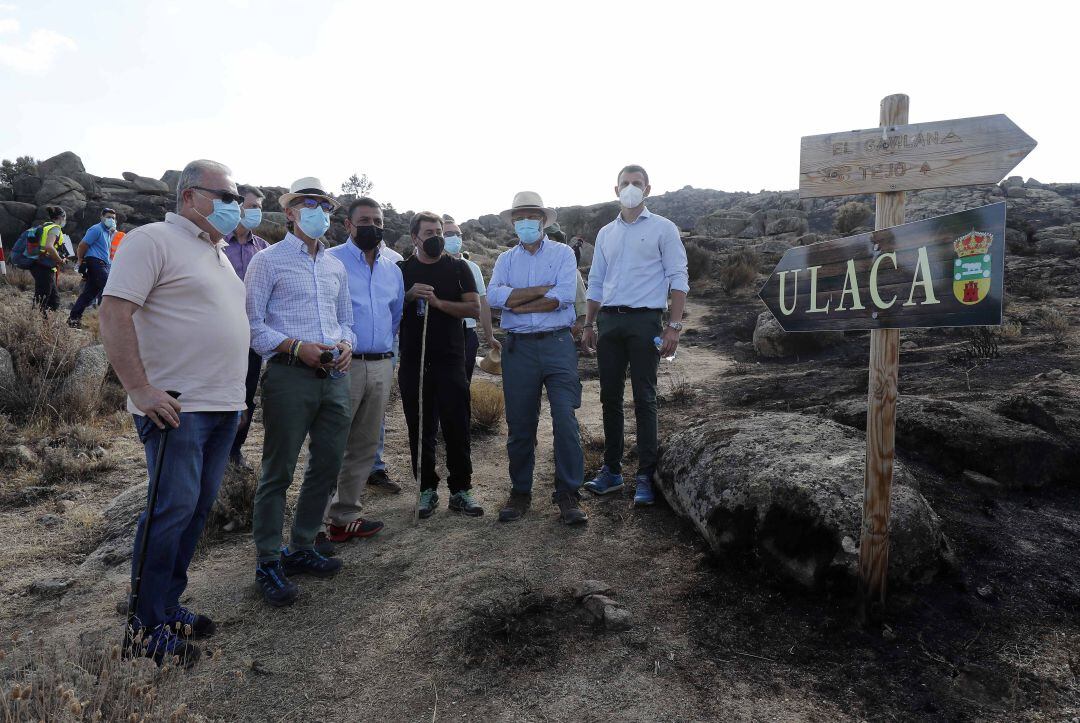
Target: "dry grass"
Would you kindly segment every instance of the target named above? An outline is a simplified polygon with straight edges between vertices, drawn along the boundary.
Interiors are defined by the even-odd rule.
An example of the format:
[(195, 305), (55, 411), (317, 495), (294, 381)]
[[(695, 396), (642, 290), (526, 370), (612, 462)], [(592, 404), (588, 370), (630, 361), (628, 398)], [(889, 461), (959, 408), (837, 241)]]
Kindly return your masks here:
[[(45, 418), (55, 423), (85, 417), (82, 407), (96, 408), (96, 403), (85, 405), (80, 404), (58, 408), (56, 401), (63, 378), (73, 370), (75, 357), (81, 344), (74, 330), (70, 329), (60, 314), (53, 314), (45, 319), (31, 304), (11, 309), (0, 318), (0, 345), (10, 351), (15, 372), (19, 382), (11, 392), (6, 411), (14, 422), (31, 423)], [(96, 399), (98, 390), (86, 391)]]
[(758, 254), (750, 250), (742, 249), (724, 256), (721, 265), (719, 275), (721, 286), (725, 292), (730, 293), (746, 287), (753, 283), (757, 278), (761, 260)]
[(17, 268), (9, 265), (8, 272), (6, 276), (8, 284), (22, 292), (33, 291), (35, 284), (32, 276), (29, 271)]
[(605, 442), (603, 436), (595, 436), (587, 426), (580, 426), (580, 435), (584, 456), (584, 468), (586, 472), (586, 477), (593, 472), (598, 472), (604, 464), (604, 458)]
[(249, 531), (252, 525), (253, 503), (258, 480), (255, 472), (246, 470), (230, 463), (226, 469), (218, 495), (208, 517), (206, 527), (207, 532), (221, 529), (227, 532)]
[(1023, 328), (1023, 323), (1019, 320), (1010, 320), (1005, 322), (998, 328), (998, 335), (1003, 339), (1017, 339), (1022, 336)]
[(695, 281), (707, 277), (711, 271), (713, 260), (713, 254), (695, 243), (687, 243), (685, 247), (688, 263), (689, 281)]
[(1047, 282), (1039, 278), (1029, 276), (1024, 278), (1015, 285), (1014, 289), (1016, 294), (1020, 296), (1024, 296), (1036, 301), (1046, 299), (1053, 296), (1053, 292)]
[(1055, 344), (1063, 345), (1067, 342), (1070, 326), (1070, 320), (1066, 313), (1055, 307), (1043, 307), (1034, 312), (1035, 322), (1038, 327), (1050, 334)]
[(505, 409), (505, 403), (501, 388), (496, 384), (485, 381), (477, 380), (472, 382), (471, 389), (472, 430), (479, 432), (492, 432), (498, 430), (504, 417)]
[(57, 288), (62, 293), (73, 293), (77, 294), (81, 292), (84, 281), (81, 275), (77, 273), (62, 270), (57, 277)]

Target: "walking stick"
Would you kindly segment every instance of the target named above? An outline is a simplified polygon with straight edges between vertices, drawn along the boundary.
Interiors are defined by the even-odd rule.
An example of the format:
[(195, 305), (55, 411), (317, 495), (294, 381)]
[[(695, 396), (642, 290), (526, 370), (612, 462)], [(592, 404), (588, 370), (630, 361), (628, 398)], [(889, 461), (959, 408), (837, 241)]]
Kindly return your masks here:
[(423, 441), (423, 400), (426, 345), (426, 335), (430, 310), (430, 305), (426, 303), (422, 331), (419, 383), (418, 420), (418, 438), (415, 452), (413, 456), (414, 468), (414, 475), (417, 486), (417, 495), (414, 505), (412, 522), (414, 526), (418, 524), (420, 499), (422, 494), (420, 478), (420, 462), (422, 458), (421, 452)]
[[(167, 424), (161, 434), (161, 438), (156, 455), (155, 466), (149, 484), (147, 509), (143, 533), (139, 546), (135, 578), (133, 582), (131, 594), (129, 598), (125, 632), (122, 650), (127, 650), (134, 636), (133, 623), (137, 610), (146, 555), (153, 519), (153, 515), (157, 497), (160, 476), (163, 466), (165, 451), (171, 427)], [(175, 399), (180, 396), (180, 392), (172, 391), (166, 393)]]

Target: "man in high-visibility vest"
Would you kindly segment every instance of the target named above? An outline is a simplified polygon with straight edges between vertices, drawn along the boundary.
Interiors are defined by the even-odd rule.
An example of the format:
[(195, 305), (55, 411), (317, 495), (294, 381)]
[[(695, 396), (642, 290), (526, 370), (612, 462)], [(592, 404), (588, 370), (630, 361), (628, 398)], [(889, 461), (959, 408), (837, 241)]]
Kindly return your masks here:
[(125, 236), (126, 232), (118, 230), (113, 234), (110, 247), (110, 261), (114, 259), (120, 244)]

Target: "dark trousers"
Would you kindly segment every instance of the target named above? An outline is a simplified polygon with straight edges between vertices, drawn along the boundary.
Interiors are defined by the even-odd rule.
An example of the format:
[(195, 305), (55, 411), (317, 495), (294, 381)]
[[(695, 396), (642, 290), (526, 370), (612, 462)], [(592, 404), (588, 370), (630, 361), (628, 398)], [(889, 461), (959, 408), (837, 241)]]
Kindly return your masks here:
[[(161, 472), (144, 567), (137, 614), (140, 626), (152, 627), (162, 623), (177, 606), (188, 581), (187, 571), (223, 477), (227, 452), (237, 424), (238, 412), (181, 412), (179, 428), (170, 430)], [(135, 415), (135, 426), (144, 447), (148, 470), (152, 474), (163, 433), (147, 416)], [(144, 534), (146, 515), (144, 510), (138, 521), (132, 566), (132, 582), (136, 574), (140, 541)]]
[(256, 404), (255, 399), (260, 375), (262, 368), (262, 357), (249, 348), (248, 367), (245, 383), (245, 395), (246, 413), (242, 414), (232, 446), (229, 457), (234, 460), (239, 458), (241, 449), (247, 438)]
[[(437, 432), (440, 425), (446, 446), (446, 462), (449, 475), (447, 482), (451, 494), (471, 488), (471, 401), (469, 385), (465, 372), (464, 358), (459, 360), (445, 359), (430, 360), (426, 365), (423, 390), (424, 414), (420, 461), (421, 489), (437, 489), (439, 481), (436, 469)], [(403, 359), (399, 368), (399, 386), (405, 418), (408, 426), (413, 473), (415, 478), (419, 427), (419, 361)]]
[(29, 270), (35, 282), (34, 303), (40, 307), (43, 312), (57, 310), (59, 306), (59, 296), (56, 283), (56, 273), (54, 269), (35, 262)]
[(597, 356), (605, 437), (605, 463), (611, 472), (620, 475), (624, 444), (623, 399), (627, 368), (629, 367), (637, 427), (638, 474), (651, 474), (655, 471), (658, 455), (656, 386), (659, 356), (653, 339), (662, 333), (661, 311), (655, 311), (625, 314), (600, 313), (597, 320), (598, 329)]
[(82, 291), (71, 310), (69, 319), (73, 321), (79, 321), (87, 307), (99, 298), (108, 280), (109, 271), (105, 262), (96, 258), (86, 258), (84, 262), (87, 269), (84, 286)]
[(465, 328), (465, 367), (467, 380), (471, 383), (476, 363), (476, 357), (479, 347), (479, 340), (475, 328)]

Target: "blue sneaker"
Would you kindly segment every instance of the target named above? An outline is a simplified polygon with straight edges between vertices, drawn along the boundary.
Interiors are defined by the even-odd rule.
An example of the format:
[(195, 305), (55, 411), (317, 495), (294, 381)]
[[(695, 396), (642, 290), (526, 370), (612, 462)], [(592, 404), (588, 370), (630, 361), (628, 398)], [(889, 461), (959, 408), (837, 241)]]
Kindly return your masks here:
[(650, 506), (654, 504), (655, 500), (651, 477), (650, 475), (639, 474), (635, 478), (635, 484), (636, 486), (634, 498), (634, 506)]
[(282, 549), (280, 561), (286, 575), (298, 575), (305, 574), (323, 578), (333, 577), (339, 572), (343, 564), (340, 559), (327, 558), (313, 549), (302, 549), (290, 552), (288, 547)]
[(137, 657), (151, 658), (160, 666), (171, 662), (186, 668), (192, 667), (202, 655), (199, 648), (176, 634), (170, 625), (162, 623), (151, 630), (141, 630), (132, 640), (126, 640), (123, 652), (124, 658)]
[(171, 610), (166, 611), (167, 616), (166, 625), (172, 628), (179, 637), (191, 640), (195, 640), (208, 637), (216, 631), (216, 625), (209, 617), (195, 613), (182, 606), (179, 606)]
[(298, 587), (288, 579), (279, 560), (274, 560), (258, 564), (256, 570), (256, 578), (266, 602), (273, 607), (281, 607), (292, 605), (298, 597)]
[(603, 495), (621, 490), (624, 485), (622, 474), (612, 474), (605, 464), (594, 479), (587, 482), (583, 485), (584, 489), (598, 495)]

